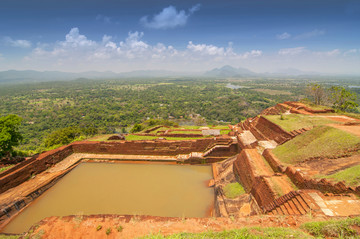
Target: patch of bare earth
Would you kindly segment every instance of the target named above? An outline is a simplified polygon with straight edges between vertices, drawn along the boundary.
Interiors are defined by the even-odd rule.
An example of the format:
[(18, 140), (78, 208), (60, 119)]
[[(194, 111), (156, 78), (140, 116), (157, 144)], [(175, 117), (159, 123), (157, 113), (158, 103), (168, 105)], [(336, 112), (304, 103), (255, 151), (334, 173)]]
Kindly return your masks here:
[(355, 166), (360, 164), (360, 155), (355, 155), (348, 157), (344, 157), (332, 159), (324, 158), (318, 158), (304, 161), (295, 165), (295, 167), (302, 169), (302, 171), (306, 171), (309, 175), (313, 175), (318, 174), (327, 175), (332, 174), (350, 167)]
[[(80, 216), (50, 217), (41, 221), (31, 234), (32, 236), (41, 234), (44, 238), (56, 239), (61, 238), (136, 238), (151, 234), (158, 234), (167, 235), (184, 232), (198, 233), (208, 231), (218, 231), (234, 229), (239, 229), (243, 227), (287, 227), (296, 228), (306, 222), (316, 220), (329, 220), (329, 217), (323, 216), (315, 218), (307, 216), (281, 216), (283, 217), (262, 215), (260, 216), (244, 217), (236, 219), (224, 218), (174, 218), (147, 216), (130, 216), (108, 215), (97, 215), (93, 216)], [(111, 232), (108, 236), (105, 231), (111, 228)], [(97, 230), (98, 225), (101, 225), (101, 229)], [(119, 225), (123, 229), (118, 231)]]

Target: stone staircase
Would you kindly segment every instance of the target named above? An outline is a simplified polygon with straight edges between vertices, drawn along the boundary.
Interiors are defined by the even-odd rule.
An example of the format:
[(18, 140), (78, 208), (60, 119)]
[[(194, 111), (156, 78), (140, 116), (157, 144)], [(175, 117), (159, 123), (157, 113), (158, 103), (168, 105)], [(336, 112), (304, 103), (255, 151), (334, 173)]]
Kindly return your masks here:
[(192, 152), (188, 154), (178, 154), (176, 157), (178, 162), (183, 162), (187, 161), (191, 159), (198, 159), (202, 160), (211, 155), (211, 153), (219, 149), (229, 149), (229, 148), (233, 143), (237, 143), (236, 138), (234, 137), (217, 137), (213, 143), (209, 145), (208, 146), (203, 152)]
[(300, 191), (292, 191), (276, 199), (271, 203), (265, 206), (264, 207), (264, 211), (266, 214), (273, 215), (303, 215), (307, 213), (311, 210), (319, 209), (317, 205), (313, 203), (311, 199), (307, 194), (306, 192)]

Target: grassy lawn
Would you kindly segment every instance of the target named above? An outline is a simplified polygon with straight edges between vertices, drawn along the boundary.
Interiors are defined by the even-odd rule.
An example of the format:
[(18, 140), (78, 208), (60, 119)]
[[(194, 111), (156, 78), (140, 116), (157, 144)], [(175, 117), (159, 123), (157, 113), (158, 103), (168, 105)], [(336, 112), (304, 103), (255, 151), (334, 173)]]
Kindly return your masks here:
[(17, 239), (21, 237), (17, 235), (0, 235), (0, 239)]
[[(142, 136), (130, 134), (126, 136), (126, 140), (132, 141), (137, 140), (151, 140), (159, 138), (159, 137), (164, 138), (168, 140), (188, 140), (193, 139), (210, 138), (214, 136), (191, 137), (175, 137), (153, 136)], [(158, 131), (165, 131), (171, 129), (178, 129), (175, 131), (169, 132), (169, 134), (190, 134), (188, 135), (197, 134), (202, 134), (202, 132), (200, 131), (190, 131), (186, 129), (199, 129), (205, 126), (181, 126), (181, 128), (176, 128), (172, 127), (168, 128), (166, 127), (162, 127), (149, 133), (158, 135)], [(87, 140), (91, 141), (107, 141), (108, 138), (115, 134), (106, 134), (104, 135), (97, 135)], [(220, 134), (223, 135), (228, 134), (231, 130), (227, 127), (229, 126), (220, 125), (218, 126), (207, 126), (216, 129), (220, 129)]]
[(130, 134), (126, 136), (125, 135), (125, 139), (129, 141), (138, 140), (151, 140), (159, 138), (156, 136), (142, 136)]
[(177, 131), (172, 131), (168, 133), (171, 134), (202, 134), (202, 131), (188, 131), (184, 130), (184, 131), (179, 130)]
[(224, 188), (224, 192), (226, 197), (232, 199), (237, 197), (245, 193), (245, 191), (243, 187), (237, 182), (233, 183), (231, 183), (227, 184)]
[(240, 239), (247, 238), (251, 239), (260, 238), (291, 238), (295, 239), (300, 238), (312, 238), (312, 237), (299, 230), (292, 229), (288, 228), (280, 228), (270, 227), (266, 228), (254, 227), (248, 227), (250, 228), (243, 227), (245, 228), (231, 230), (227, 230), (219, 232), (215, 232), (211, 231), (199, 233), (180, 233), (167, 236), (164, 236), (160, 234), (146, 236), (141, 238), (148, 239), (160, 239), (164, 238), (175, 239), (198, 239), (213, 238), (217, 238), (221, 239), (226, 238)]
[(288, 132), (299, 129), (304, 128), (311, 127), (328, 124), (332, 124), (339, 123), (329, 119), (328, 119), (324, 117), (311, 116), (307, 115), (293, 114), (289, 114), (291, 115), (283, 115), (281, 120), (280, 115), (273, 115), (263, 116), (272, 122), (278, 125)]
[(353, 149), (360, 146), (360, 138), (356, 136), (338, 129), (332, 127), (326, 126), (319, 126), (298, 136), (291, 140), (275, 148), (273, 152), (283, 163), (292, 164), (303, 161), (308, 158), (313, 157), (321, 157), (340, 156), (344, 154), (348, 149)]
[(318, 238), (359, 238), (359, 235), (360, 236), (352, 226), (360, 226), (360, 217), (356, 217), (356, 218), (340, 220), (333, 220), (318, 222), (310, 222), (304, 224), (300, 227), (310, 233), (312, 235)]
[(322, 177), (324, 178), (328, 178), (333, 179), (333, 180), (338, 182), (341, 181), (345, 181), (346, 183), (347, 184), (351, 186), (356, 186), (360, 185), (360, 165), (356, 165), (358, 166), (351, 167), (340, 171), (330, 175), (324, 176)]

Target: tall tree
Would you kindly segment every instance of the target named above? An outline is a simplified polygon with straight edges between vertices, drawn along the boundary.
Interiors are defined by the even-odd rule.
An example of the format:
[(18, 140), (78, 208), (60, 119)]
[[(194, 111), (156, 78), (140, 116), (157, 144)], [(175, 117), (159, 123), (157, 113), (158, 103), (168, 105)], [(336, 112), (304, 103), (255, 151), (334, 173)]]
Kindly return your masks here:
[(13, 147), (19, 145), (19, 144), (23, 137), (22, 136), (19, 131), (19, 126), (21, 125), (22, 119), (22, 118), (14, 114), (6, 116), (0, 117), (0, 156), (5, 156), (3, 155), (9, 156), (13, 151)]
[(310, 83), (312, 84), (308, 84), (307, 89), (308, 93), (312, 96), (314, 103), (314, 104), (319, 105), (323, 102), (323, 97), (324, 99), (325, 93), (324, 89), (320, 84), (314, 83)]
[(356, 98), (356, 95), (352, 92), (347, 90), (343, 87), (339, 86), (334, 86), (330, 88), (331, 95), (331, 99), (333, 102), (333, 107), (336, 109), (344, 111), (353, 109), (359, 105), (355, 102)]

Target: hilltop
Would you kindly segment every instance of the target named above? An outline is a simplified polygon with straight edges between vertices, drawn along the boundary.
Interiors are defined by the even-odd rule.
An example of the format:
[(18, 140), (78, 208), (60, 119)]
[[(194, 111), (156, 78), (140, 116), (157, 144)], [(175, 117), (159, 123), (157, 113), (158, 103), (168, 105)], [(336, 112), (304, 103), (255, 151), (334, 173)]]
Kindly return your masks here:
[[(227, 127), (185, 127), (157, 125), (146, 127), (142, 131), (116, 138), (111, 135), (94, 138), (90, 141), (80, 141), (43, 153), (0, 174), (0, 182), (4, 190), (0, 197), (0, 203), (9, 216), (16, 212), (16, 207), (26, 207), (39, 194), (30, 193), (28, 197), (21, 196), (23, 191), (41, 193), (49, 187), (79, 163), (96, 158), (102, 161), (119, 162), (125, 160), (139, 162), (143, 161), (174, 162), (181, 164), (211, 164), (214, 178), (207, 185), (214, 188), (215, 198), (213, 218), (186, 218), (182, 219), (151, 216), (110, 215), (54, 217), (44, 219), (26, 235), (43, 235), (47, 237), (65, 237), (70, 235), (108, 237), (104, 229), (95, 230), (97, 224), (110, 229), (109, 237), (124, 236), (130, 238), (148, 235), (155, 231), (165, 235), (187, 231), (196, 233), (210, 229), (216, 231), (258, 226), (264, 227), (277, 227), (260, 230), (253, 228), (224, 232), (231, 236), (235, 233), (248, 233), (256, 235), (277, 235), (283, 237), (290, 232), (296, 238), (316, 236), (337, 236), (344, 232), (349, 236), (359, 234), (354, 228), (360, 226), (358, 218), (337, 222), (311, 222), (346, 218), (360, 215), (360, 202), (358, 198), (360, 194), (360, 120), (352, 116), (335, 113), (332, 109), (296, 102), (284, 102), (264, 110), (258, 115)], [(216, 136), (200, 136), (207, 130), (223, 134)], [(318, 229), (332, 225), (333, 230)], [(31, 180), (27, 180), (29, 175), (36, 174)], [(340, 230), (337, 223), (341, 224), (345, 227)], [(278, 227), (292, 227), (292, 230)], [(22, 203), (13, 205), (14, 201)], [(120, 226), (122, 230), (114, 230)], [(59, 228), (67, 228), (65, 232)]]

